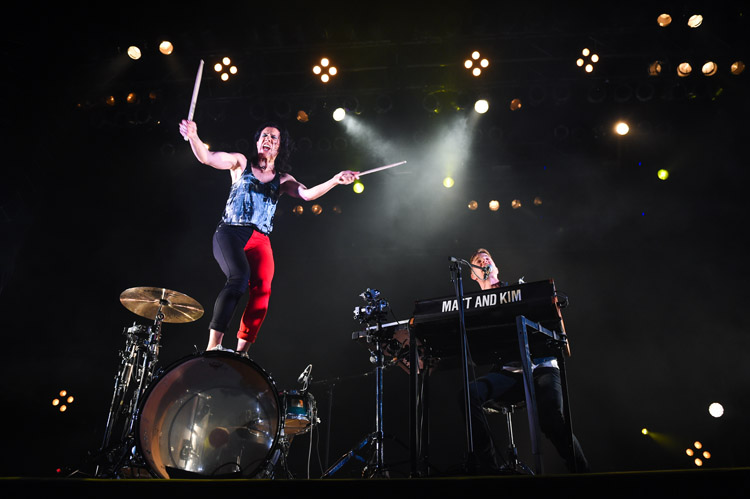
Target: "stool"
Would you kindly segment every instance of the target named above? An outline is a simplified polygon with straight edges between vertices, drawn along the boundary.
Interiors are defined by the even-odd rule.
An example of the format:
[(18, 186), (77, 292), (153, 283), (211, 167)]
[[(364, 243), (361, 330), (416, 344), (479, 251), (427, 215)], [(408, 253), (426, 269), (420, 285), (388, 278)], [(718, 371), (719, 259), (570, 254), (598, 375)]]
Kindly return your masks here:
[(518, 455), (514, 440), (512, 421), (512, 415), (516, 409), (525, 408), (525, 400), (510, 404), (504, 404), (498, 401), (490, 400), (483, 405), (483, 412), (486, 414), (505, 414), (508, 442), (508, 447), (506, 464), (507, 470), (514, 473), (534, 475), (533, 471), (524, 463), (518, 459)]

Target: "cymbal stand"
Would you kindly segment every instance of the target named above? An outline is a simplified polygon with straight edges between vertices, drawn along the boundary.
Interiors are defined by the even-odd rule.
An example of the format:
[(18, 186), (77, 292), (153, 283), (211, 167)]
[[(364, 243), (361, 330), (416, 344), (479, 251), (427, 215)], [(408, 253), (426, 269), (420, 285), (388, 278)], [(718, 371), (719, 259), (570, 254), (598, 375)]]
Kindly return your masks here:
[[(376, 334), (368, 336), (368, 342), (374, 343), (374, 349), (371, 354), (371, 362), (375, 365), (376, 391), (375, 431), (369, 434), (349, 451), (341, 457), (323, 474), (322, 478), (330, 477), (354, 457), (367, 463), (362, 472), (363, 478), (371, 478), (388, 477), (388, 471), (384, 468), (383, 394), (383, 382), (384, 358), (382, 344), (382, 319), (388, 309), (388, 303), (384, 300), (379, 300), (379, 291), (368, 288), (361, 296), (368, 302), (368, 307), (355, 309), (355, 318), (359, 318), (362, 323), (372, 324), (373, 320), (377, 324)], [(359, 452), (368, 447), (371, 453), (367, 458), (363, 458)]]
[[(113, 476), (129, 462), (133, 462), (134, 457), (132, 452), (135, 438), (133, 434), (136, 413), (140, 405), (141, 399), (147, 387), (155, 375), (161, 339), (161, 328), (164, 318), (161, 308), (167, 303), (162, 303), (157, 311), (153, 327), (148, 328), (144, 339), (140, 327), (135, 325), (125, 330), (128, 336), (125, 349), (120, 352), (120, 369), (116, 375), (114, 388), (101, 448), (97, 454), (98, 460), (107, 462), (109, 467), (99, 462), (96, 467), (95, 476)], [(112, 440), (116, 427), (121, 428), (116, 441)]]

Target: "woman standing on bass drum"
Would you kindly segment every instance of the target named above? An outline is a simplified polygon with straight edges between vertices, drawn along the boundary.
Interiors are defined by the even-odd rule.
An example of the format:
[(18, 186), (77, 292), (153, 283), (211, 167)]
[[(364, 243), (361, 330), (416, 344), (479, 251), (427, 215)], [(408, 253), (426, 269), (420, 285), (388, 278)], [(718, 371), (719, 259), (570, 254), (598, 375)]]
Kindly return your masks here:
[(237, 335), (237, 352), (246, 352), (255, 341), (262, 323), (267, 313), (274, 270), (274, 261), (269, 236), (273, 228), (273, 220), (278, 200), (283, 193), (307, 201), (317, 199), (339, 184), (348, 185), (358, 178), (359, 172), (342, 171), (323, 183), (307, 188), (289, 174), (289, 135), (283, 128), (272, 123), (261, 126), (254, 137), (258, 151), (248, 157), (240, 153), (210, 152), (198, 136), (196, 123), (185, 119), (179, 125), (180, 133), (188, 140), (197, 161), (219, 170), (228, 170), (231, 176), (232, 184), (223, 215), (213, 237), (213, 254), (227, 279), (215, 302), (210, 328), (207, 350), (224, 350), (222, 340), (241, 298), (249, 287), (249, 299), (245, 308)]

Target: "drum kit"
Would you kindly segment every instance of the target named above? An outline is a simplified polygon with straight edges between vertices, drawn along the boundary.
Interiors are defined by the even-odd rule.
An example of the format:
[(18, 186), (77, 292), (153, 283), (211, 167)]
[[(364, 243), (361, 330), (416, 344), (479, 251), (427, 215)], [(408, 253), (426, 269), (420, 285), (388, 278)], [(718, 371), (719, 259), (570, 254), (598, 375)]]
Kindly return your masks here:
[(181, 293), (162, 288), (137, 287), (125, 290), (120, 296), (121, 303), (131, 312), (154, 321), (150, 326), (134, 325), (124, 329), (125, 347), (120, 353), (120, 360), (101, 449), (93, 456), (94, 476), (102, 478), (273, 478), (282, 472), (291, 477), (286, 464), (290, 443), (294, 437), (312, 431), (317, 423), (317, 411), (314, 398), (308, 391), (311, 365), (300, 376), (303, 390), (278, 391), (272, 377), (245, 354), (228, 351), (209, 351), (192, 354), (164, 368), (159, 368), (158, 361), (163, 323), (190, 323), (203, 316), (203, 308), (195, 299)]

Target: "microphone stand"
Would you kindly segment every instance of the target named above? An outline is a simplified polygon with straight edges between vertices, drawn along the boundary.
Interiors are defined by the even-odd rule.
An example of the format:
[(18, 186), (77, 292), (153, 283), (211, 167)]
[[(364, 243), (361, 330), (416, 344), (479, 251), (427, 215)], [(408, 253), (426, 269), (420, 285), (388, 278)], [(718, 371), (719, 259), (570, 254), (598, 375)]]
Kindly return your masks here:
[(465, 322), (465, 308), (463, 286), (461, 271), (461, 261), (451, 256), (451, 272), (455, 286), (458, 309), (460, 332), (462, 372), (463, 382), (464, 404), (466, 433), (467, 455), (468, 464), (470, 473), (474, 471), (476, 466), (476, 462), (474, 451), (469, 386), (469, 381), (468, 362), (469, 356), (468, 345)]

